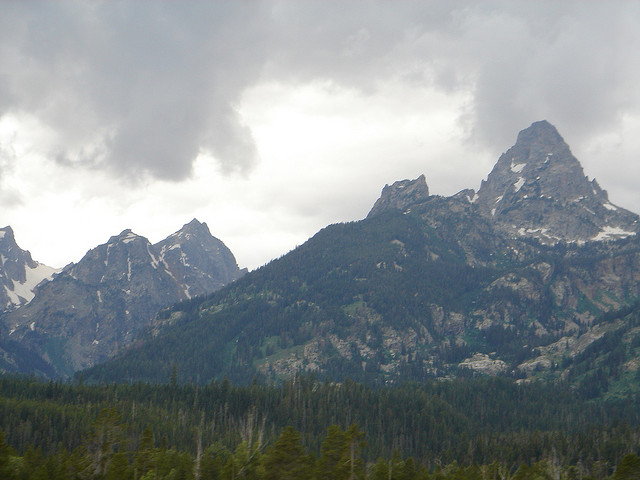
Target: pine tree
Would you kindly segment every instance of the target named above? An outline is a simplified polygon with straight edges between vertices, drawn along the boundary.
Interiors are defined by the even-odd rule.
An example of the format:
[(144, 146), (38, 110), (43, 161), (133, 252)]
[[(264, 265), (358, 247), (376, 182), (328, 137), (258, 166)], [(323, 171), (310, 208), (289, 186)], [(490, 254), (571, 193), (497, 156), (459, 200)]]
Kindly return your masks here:
[(365, 444), (363, 440), (365, 434), (359, 430), (358, 426), (354, 424), (347, 430), (346, 435), (348, 445), (349, 463), (349, 480), (355, 480), (358, 478), (363, 478), (363, 462), (360, 456), (360, 450)]
[(105, 480), (133, 480), (133, 472), (126, 454), (122, 452), (114, 454), (109, 465)]
[(135, 479), (143, 477), (152, 467), (153, 463), (153, 434), (150, 428), (148, 426), (143, 432), (138, 449), (135, 453), (133, 466), (134, 472)]
[(13, 472), (11, 471), (10, 458), (13, 454), (12, 450), (5, 441), (4, 432), (0, 428), (0, 478), (5, 479), (9, 479), (13, 478)]
[(310, 458), (306, 453), (300, 442), (300, 434), (292, 427), (287, 427), (281, 434), (274, 446), (269, 449), (264, 458), (265, 476), (265, 480), (306, 480), (310, 478), (312, 471)]
[(383, 458), (379, 457), (376, 462), (371, 469), (371, 471), (368, 478), (371, 480), (389, 480), (389, 465)]
[(92, 427), (92, 432), (87, 443), (88, 457), (92, 474), (99, 477), (105, 475), (118, 446), (123, 439), (124, 428), (121, 424), (121, 418), (118, 412), (113, 409), (104, 409), (99, 415)]
[(615, 472), (613, 476), (613, 480), (636, 480), (640, 478), (640, 458), (634, 454), (627, 454), (621, 461), (618, 465)]
[(202, 456), (200, 466), (200, 480), (218, 480), (223, 478), (222, 474), (224, 467), (229, 461), (231, 454), (226, 447), (218, 443), (217, 443), (205, 449)]
[(326, 436), (321, 447), (320, 457), (317, 466), (317, 476), (318, 480), (340, 480), (349, 478), (349, 467), (346, 456), (348, 444), (345, 432), (339, 426), (333, 425), (328, 428)]

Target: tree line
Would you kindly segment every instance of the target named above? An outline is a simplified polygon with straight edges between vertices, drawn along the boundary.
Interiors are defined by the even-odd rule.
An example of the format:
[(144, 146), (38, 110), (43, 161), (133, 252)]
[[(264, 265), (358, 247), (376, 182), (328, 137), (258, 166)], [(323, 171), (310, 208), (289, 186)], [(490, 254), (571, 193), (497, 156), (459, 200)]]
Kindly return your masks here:
[(72, 451), (63, 449), (47, 456), (31, 446), (21, 457), (7, 444), (0, 429), (0, 478), (7, 480), (261, 480), (557, 480), (588, 480), (592, 479), (633, 480), (640, 478), (640, 458), (632, 452), (624, 456), (611, 474), (607, 464), (599, 462), (589, 467), (580, 462), (574, 465), (562, 464), (554, 457), (529, 464), (523, 463), (516, 467), (496, 461), (483, 465), (461, 465), (454, 461), (446, 465), (437, 464), (433, 469), (417, 463), (411, 457), (403, 458), (396, 449), (390, 458), (378, 457), (375, 462), (365, 463), (361, 453), (366, 446), (365, 434), (354, 424), (344, 430), (335, 424), (328, 428), (317, 456), (303, 446), (300, 433), (291, 426), (284, 428), (272, 443), (265, 443), (263, 427), (251, 423), (243, 433), (242, 440), (232, 451), (221, 443), (215, 443), (204, 448), (200, 437), (196, 436), (197, 450), (195, 455), (168, 447), (165, 437), (158, 445), (150, 428), (146, 428), (137, 439), (127, 436), (127, 426), (122, 423), (119, 415), (113, 408), (101, 411), (81, 445)]
[[(545, 470), (554, 478), (574, 472), (578, 478), (607, 478), (628, 454), (636, 454), (640, 435), (640, 397), (632, 395), (608, 401), (594, 400), (565, 384), (518, 384), (510, 380), (494, 378), (466, 379), (374, 387), (350, 381), (335, 383), (306, 376), (297, 377), (280, 385), (234, 385), (227, 380), (205, 384), (179, 384), (175, 375), (169, 384), (91, 385), (38, 381), (33, 379), (0, 377), (0, 425), (10, 453), (5, 455), (16, 478), (126, 478), (144, 478), (190, 478), (198, 472), (217, 471), (198, 478), (240, 478), (238, 472), (260, 478), (269, 472), (268, 453), (280, 442), (295, 443), (302, 456), (298, 459), (312, 478), (344, 478), (333, 474), (317, 477), (327, 442), (341, 444), (349, 435), (358, 437), (358, 444), (350, 444), (353, 469), (358, 478), (391, 478), (474, 478), (514, 478), (517, 472)], [(137, 466), (142, 458), (154, 463), (154, 474)], [(45, 468), (49, 473), (33, 477)], [(407, 469), (407, 477), (396, 476)]]

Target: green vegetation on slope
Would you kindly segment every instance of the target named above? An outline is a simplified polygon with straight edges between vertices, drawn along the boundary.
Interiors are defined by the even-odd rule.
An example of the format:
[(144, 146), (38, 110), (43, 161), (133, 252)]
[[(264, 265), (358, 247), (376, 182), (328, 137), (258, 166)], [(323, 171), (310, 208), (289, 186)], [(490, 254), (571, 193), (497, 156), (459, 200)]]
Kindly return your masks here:
[[(257, 375), (277, 378), (278, 374), (266, 364), (274, 349), (282, 351), (320, 339), (313, 347), (325, 361), (321, 369), (323, 373), (338, 380), (348, 377), (366, 381), (383, 379), (384, 366), (390, 362), (389, 352), (381, 352), (375, 357), (366, 359), (366, 369), (357, 354), (347, 359), (336, 351), (329, 337), (350, 338), (361, 337), (368, 346), (382, 345), (386, 326), (403, 333), (412, 328), (419, 344), (429, 343), (426, 336), (433, 335), (431, 305), (445, 304), (452, 308), (467, 308), (497, 275), (493, 268), (467, 266), (461, 257), (454, 256), (447, 245), (434, 249), (433, 242), (411, 216), (389, 214), (358, 222), (330, 226), (290, 253), (207, 298), (184, 302), (162, 312), (158, 318), (167, 322), (158, 335), (147, 343), (132, 348), (116, 360), (107, 362), (83, 373), (84, 378), (100, 381), (166, 381), (173, 364), (178, 365), (180, 377), (185, 380), (203, 382), (225, 376), (240, 383)], [(427, 354), (419, 347), (409, 362), (420, 363)], [(267, 352), (269, 338), (279, 337), (278, 343)], [(427, 243), (437, 257), (436, 261), (427, 255)], [(419, 367), (419, 377), (431, 376), (426, 369)], [(355, 304), (365, 308), (354, 309)]]

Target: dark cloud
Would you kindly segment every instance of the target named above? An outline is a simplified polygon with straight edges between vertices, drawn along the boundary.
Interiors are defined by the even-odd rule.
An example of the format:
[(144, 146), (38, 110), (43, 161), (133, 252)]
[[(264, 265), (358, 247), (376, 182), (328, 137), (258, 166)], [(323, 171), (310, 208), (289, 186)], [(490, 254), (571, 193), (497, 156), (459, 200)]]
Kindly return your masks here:
[(237, 110), (245, 89), (266, 80), (295, 83), (321, 80), (371, 93), (387, 80), (469, 93), (469, 102), (462, 118), (474, 139), (499, 150), (511, 144), (518, 130), (539, 119), (546, 118), (578, 140), (614, 127), (624, 114), (637, 114), (640, 103), (637, 87), (640, 61), (635, 51), (639, 38), (640, 11), (636, 2), (519, 1), (513, 2), (386, 1), (338, 2), (315, 1), (237, 2), (6, 2), (0, 16), (0, 114), (22, 111), (35, 116), (57, 133), (57, 146), (47, 154), (63, 163), (110, 169), (117, 174), (135, 178), (146, 175), (177, 180), (186, 178), (199, 151), (212, 152), (223, 171), (246, 171), (255, 163), (257, 154), (250, 130), (243, 124)]
[(639, 114), (640, 97), (632, 85), (639, 80), (640, 62), (633, 46), (640, 40), (637, 26), (640, 16), (637, 2), (512, 2), (508, 4), (497, 4), (502, 8), (480, 6), (461, 11), (458, 20), (458, 27), (445, 31), (440, 43), (448, 46), (439, 60), (449, 68), (464, 72), (474, 93), (465, 116), (476, 139), (496, 147), (511, 145), (517, 131), (540, 119), (548, 119), (577, 142), (585, 142), (594, 135), (620, 127), (619, 122), (625, 113)]
[(183, 179), (190, 173), (192, 162), (200, 151), (207, 150), (217, 155), (222, 166), (228, 170), (248, 168), (256, 159), (250, 135), (241, 123), (235, 108), (244, 89), (257, 78), (265, 58), (264, 28), (260, 25), (264, 10), (260, 3), (238, 2), (83, 2), (14, 2), (4, 6), (0, 22), (1, 54), (0, 108), (3, 112), (26, 112), (36, 116), (58, 134), (58, 149), (50, 154), (62, 162), (109, 168), (126, 175), (150, 174), (158, 178)]
[(517, 131), (540, 119), (548, 119), (577, 141), (585, 141), (592, 136), (618, 127), (623, 115), (640, 113), (640, 91), (634, 87), (640, 79), (640, 60), (635, 47), (640, 41), (640, 6), (637, 2), (553, 1), (469, 2), (389, 2), (349, 3), (350, 9), (344, 11), (327, 2), (310, 9), (307, 2), (286, 2), (286, 14), (278, 18), (281, 23), (297, 17), (299, 21), (278, 29), (283, 37), (279, 43), (293, 45), (283, 52), (281, 79), (287, 74), (303, 79), (323, 77), (364, 90), (375, 89), (377, 83), (397, 78), (415, 87), (421, 83), (426, 87), (436, 86), (448, 92), (469, 91), (470, 99), (462, 117), (472, 138), (494, 149), (505, 148), (513, 142)]

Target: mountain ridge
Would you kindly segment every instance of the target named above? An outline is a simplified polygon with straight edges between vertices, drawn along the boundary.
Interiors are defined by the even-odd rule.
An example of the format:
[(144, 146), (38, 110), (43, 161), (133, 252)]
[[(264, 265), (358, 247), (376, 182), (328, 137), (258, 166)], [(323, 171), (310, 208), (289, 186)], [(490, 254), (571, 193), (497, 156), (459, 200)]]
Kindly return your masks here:
[[(625, 353), (612, 359), (612, 376), (624, 384), (640, 370), (640, 364), (627, 362), (640, 352), (640, 337), (636, 340), (635, 318), (640, 315), (640, 239), (636, 236), (638, 215), (609, 204), (606, 193), (584, 175), (582, 168), (551, 123), (539, 122), (521, 132), (515, 145), (502, 154), (478, 194), (469, 188), (449, 197), (430, 195), (424, 177), (387, 184), (366, 219), (323, 228), (301, 246), (207, 298), (176, 305), (158, 313), (154, 326), (134, 348), (81, 374), (90, 381), (166, 381), (174, 367), (183, 380), (204, 381), (225, 376), (240, 383), (258, 375), (270, 380), (288, 377), (301, 371), (314, 372), (337, 381), (346, 377), (379, 383), (474, 374), (506, 375), (527, 381), (542, 376), (571, 378), (589, 384), (580, 360), (600, 338), (615, 335), (625, 338)], [(498, 190), (508, 208), (496, 204)], [(600, 235), (618, 229), (624, 234)], [(608, 358), (608, 350), (597, 354)]]
[[(69, 375), (79, 369), (92, 365), (109, 357), (134, 340), (139, 330), (148, 324), (158, 310), (175, 302), (211, 292), (236, 279), (243, 273), (238, 267), (232, 254), (222, 242), (211, 235), (207, 226), (194, 219), (184, 227), (156, 245), (152, 245), (149, 240), (126, 229), (117, 235), (111, 236), (107, 242), (89, 250), (79, 262), (68, 265), (51, 281), (41, 286), (31, 302), (3, 317), (8, 339), (28, 348), (52, 367), (60, 375)], [(179, 251), (180, 262), (172, 261), (172, 255)], [(197, 263), (200, 267), (192, 267), (191, 263)], [(169, 244), (169, 250), (161, 249)]]
[[(552, 245), (560, 241), (581, 243), (626, 237), (640, 233), (640, 217), (636, 214), (611, 203), (605, 190), (601, 188), (595, 179), (590, 180), (584, 174), (581, 164), (572, 154), (569, 147), (553, 125), (546, 121), (540, 121), (519, 132), (515, 145), (501, 155), (486, 179), (482, 181), (479, 190), (465, 189), (450, 197), (464, 199), (478, 206), (479, 213), (488, 219), (507, 235), (534, 238), (544, 243)], [(368, 216), (391, 210), (408, 212), (411, 206), (428, 200), (430, 194), (423, 174), (415, 180), (401, 180), (385, 187)]]

